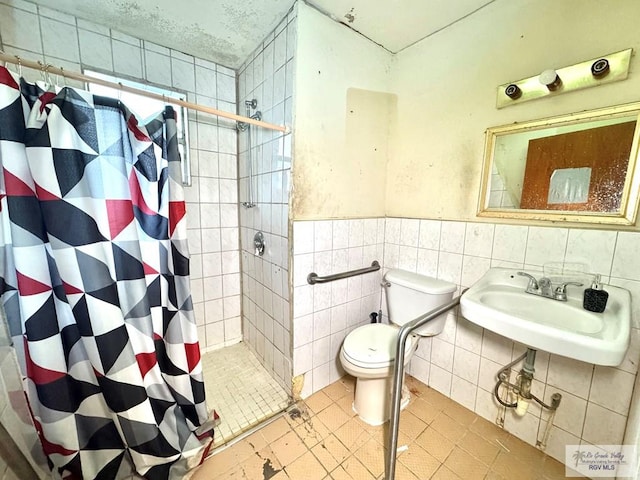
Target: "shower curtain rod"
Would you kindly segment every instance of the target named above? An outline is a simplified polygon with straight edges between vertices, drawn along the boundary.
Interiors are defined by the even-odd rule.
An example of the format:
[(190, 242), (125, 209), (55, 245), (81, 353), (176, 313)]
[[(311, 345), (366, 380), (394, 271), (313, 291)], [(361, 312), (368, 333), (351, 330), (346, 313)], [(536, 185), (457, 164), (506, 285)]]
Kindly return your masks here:
[(131, 87), (119, 83), (103, 80), (79, 73), (65, 70), (49, 64), (27, 60), (15, 55), (11, 55), (0, 51), (0, 62), (11, 63), (23, 67), (39, 70), (46, 75), (55, 75), (70, 79), (92, 83), (147, 97), (167, 103), (177, 105), (192, 110), (214, 115), (232, 120), (262, 127), (267, 129), (279, 131), (285, 133), (289, 133), (288, 127), (282, 126), (227, 112), (210, 107), (202, 105)]

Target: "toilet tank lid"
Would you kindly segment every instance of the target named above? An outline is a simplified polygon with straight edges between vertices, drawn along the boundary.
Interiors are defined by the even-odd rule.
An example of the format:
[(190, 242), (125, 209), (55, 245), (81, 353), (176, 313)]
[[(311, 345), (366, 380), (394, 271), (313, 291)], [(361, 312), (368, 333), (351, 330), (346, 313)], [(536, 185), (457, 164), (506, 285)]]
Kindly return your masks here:
[(454, 292), (457, 288), (455, 284), (423, 275), (402, 270), (396, 269), (391, 269), (386, 273), (384, 277), (387, 282), (422, 292), (432, 294), (444, 294)]

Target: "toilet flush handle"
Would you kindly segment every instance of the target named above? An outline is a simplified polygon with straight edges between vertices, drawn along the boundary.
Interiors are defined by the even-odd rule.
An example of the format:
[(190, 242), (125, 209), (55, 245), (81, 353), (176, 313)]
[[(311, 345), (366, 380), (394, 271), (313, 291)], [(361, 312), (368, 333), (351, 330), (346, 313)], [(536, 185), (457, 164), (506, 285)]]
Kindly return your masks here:
[(384, 281), (380, 283), (381, 286), (385, 288), (390, 287), (391, 285), (391, 283), (386, 281)]

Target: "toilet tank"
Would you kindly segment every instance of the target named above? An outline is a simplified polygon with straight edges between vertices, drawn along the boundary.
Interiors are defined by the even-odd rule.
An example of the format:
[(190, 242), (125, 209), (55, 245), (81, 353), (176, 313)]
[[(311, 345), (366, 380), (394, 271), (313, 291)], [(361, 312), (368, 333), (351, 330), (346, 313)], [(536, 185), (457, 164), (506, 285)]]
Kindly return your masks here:
[[(426, 276), (397, 269), (391, 269), (385, 274), (384, 279), (386, 284), (385, 290), (390, 322), (397, 325), (401, 326), (423, 314), (432, 310), (450, 301), (457, 287), (452, 283)], [(443, 313), (433, 320), (415, 330), (414, 333), (423, 336), (432, 336), (441, 333), (444, 327), (447, 313)]]

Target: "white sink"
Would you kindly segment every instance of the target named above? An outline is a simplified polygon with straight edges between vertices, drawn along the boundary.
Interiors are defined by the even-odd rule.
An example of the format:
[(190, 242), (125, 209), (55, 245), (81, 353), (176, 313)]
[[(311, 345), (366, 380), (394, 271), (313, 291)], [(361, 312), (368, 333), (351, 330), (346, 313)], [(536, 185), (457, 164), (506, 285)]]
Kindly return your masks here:
[(624, 289), (607, 285), (603, 288), (610, 294), (604, 313), (593, 313), (582, 308), (583, 290), (588, 287), (566, 286), (567, 301), (563, 302), (530, 294), (525, 292), (528, 282), (526, 277), (517, 275), (518, 269), (491, 268), (479, 281), (463, 294), (460, 302), (462, 315), (473, 323), (533, 348), (595, 364), (614, 366), (622, 362), (629, 344), (631, 321), (631, 306), (630, 293)]

